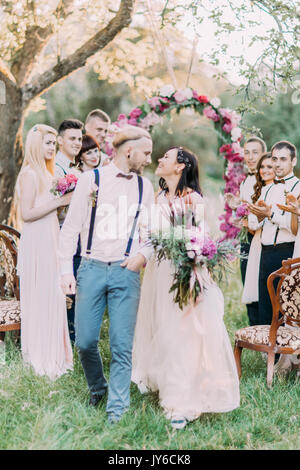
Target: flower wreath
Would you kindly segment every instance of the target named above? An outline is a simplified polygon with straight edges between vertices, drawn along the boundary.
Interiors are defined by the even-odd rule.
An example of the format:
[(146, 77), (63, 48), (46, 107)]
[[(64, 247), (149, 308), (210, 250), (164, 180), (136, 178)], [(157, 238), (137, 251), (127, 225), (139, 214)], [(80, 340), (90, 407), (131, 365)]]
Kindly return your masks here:
[[(221, 102), (219, 98), (210, 99), (206, 96), (198, 94), (195, 90), (188, 88), (176, 91), (172, 85), (165, 85), (160, 89), (159, 93), (154, 95), (141, 105), (133, 109), (128, 115), (120, 114), (116, 122), (111, 125), (106, 144), (106, 153), (111, 156), (113, 151), (111, 143), (114, 133), (124, 126), (128, 124), (142, 127), (151, 132), (154, 126), (162, 122), (163, 116), (169, 115), (174, 108), (178, 114), (182, 109), (193, 108), (195, 111), (213, 121), (215, 130), (218, 134), (222, 145), (219, 149), (220, 154), (224, 160), (224, 173), (223, 178), (225, 182), (224, 194), (229, 193), (236, 195), (239, 191), (240, 184), (245, 178), (243, 159), (243, 150), (240, 144), (242, 137), (241, 129), (238, 125), (242, 117), (233, 110), (221, 107)], [(221, 220), (220, 229), (224, 234), (222, 240), (236, 238), (240, 230), (236, 225), (233, 225), (232, 210), (225, 200), (224, 205), (225, 212), (218, 218)]]

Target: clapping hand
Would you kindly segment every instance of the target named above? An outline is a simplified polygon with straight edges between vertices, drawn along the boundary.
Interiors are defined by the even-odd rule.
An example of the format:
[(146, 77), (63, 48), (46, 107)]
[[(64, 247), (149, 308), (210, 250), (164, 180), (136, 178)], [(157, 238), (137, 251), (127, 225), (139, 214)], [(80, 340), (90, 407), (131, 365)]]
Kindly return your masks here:
[(279, 208), (280, 209), (294, 214), (300, 216), (300, 196), (298, 196), (298, 200), (293, 194), (289, 193), (286, 196), (286, 205), (277, 204), (277, 205)]
[(270, 217), (272, 214), (272, 206), (267, 205), (265, 201), (260, 200), (257, 204), (254, 204), (248, 203), (248, 207), (250, 211), (250, 212), (257, 216), (258, 220), (261, 221), (266, 217)]

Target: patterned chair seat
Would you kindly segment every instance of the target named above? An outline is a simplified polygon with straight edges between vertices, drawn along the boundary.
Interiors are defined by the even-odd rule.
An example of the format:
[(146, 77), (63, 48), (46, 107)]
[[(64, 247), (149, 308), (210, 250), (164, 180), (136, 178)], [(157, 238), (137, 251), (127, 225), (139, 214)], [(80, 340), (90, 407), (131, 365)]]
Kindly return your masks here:
[(0, 300), (0, 327), (3, 327), (8, 325), (12, 325), (20, 322), (20, 301), (19, 301), (15, 299), (12, 299), (8, 300)]
[[(236, 340), (247, 342), (252, 344), (263, 345), (269, 345), (269, 337), (270, 325), (257, 325), (239, 329), (235, 334)], [(300, 327), (284, 326), (280, 326), (277, 331), (277, 336), (276, 343), (278, 347), (288, 347), (292, 348), (296, 353), (297, 349), (300, 353)]]

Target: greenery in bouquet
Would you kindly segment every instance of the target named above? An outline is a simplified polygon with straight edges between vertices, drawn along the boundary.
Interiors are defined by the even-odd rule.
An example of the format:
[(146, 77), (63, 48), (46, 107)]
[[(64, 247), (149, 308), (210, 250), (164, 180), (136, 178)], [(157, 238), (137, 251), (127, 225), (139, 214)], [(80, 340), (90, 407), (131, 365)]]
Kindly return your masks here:
[(231, 240), (219, 241), (215, 241), (202, 232), (199, 227), (192, 227), (188, 228), (184, 225), (172, 226), (168, 232), (161, 232), (151, 235), (152, 243), (154, 247), (157, 260), (159, 263), (163, 260), (170, 260), (174, 267), (173, 282), (169, 292), (174, 292), (174, 301), (180, 305), (178, 306), (182, 309), (191, 302), (196, 303), (200, 298), (204, 288), (201, 279), (200, 269), (206, 267), (213, 280), (219, 283), (230, 269), (230, 262), (240, 256), (238, 245)]

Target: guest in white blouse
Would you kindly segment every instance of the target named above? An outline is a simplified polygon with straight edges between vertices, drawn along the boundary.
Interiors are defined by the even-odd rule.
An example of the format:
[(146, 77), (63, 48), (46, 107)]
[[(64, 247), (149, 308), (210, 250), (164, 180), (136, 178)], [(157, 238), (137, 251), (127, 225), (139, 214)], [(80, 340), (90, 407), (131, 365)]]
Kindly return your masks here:
[[(74, 278), (72, 260), (76, 247), (79, 233), (81, 238), (81, 250), (82, 260), (77, 275), (77, 287), (75, 317), (76, 343), (90, 391), (90, 404), (96, 406), (108, 389), (107, 413), (110, 422), (118, 422), (130, 404), (129, 388), (131, 379), (132, 345), (140, 292), (140, 268), (145, 264), (152, 253), (152, 247), (150, 239), (150, 216), (151, 208), (154, 203), (154, 192), (151, 182), (146, 178), (139, 176), (145, 166), (151, 163), (152, 139), (148, 132), (138, 127), (128, 126), (115, 135), (113, 142), (116, 154), (113, 162), (99, 170), (87, 171), (81, 175), (77, 184), (67, 216), (60, 235), (59, 255), (61, 264), (62, 286), (66, 294), (74, 294), (76, 283)], [(109, 386), (103, 373), (102, 361), (98, 348), (99, 336), (103, 315), (107, 306), (110, 322), (109, 332), (111, 353), (110, 379)]]

